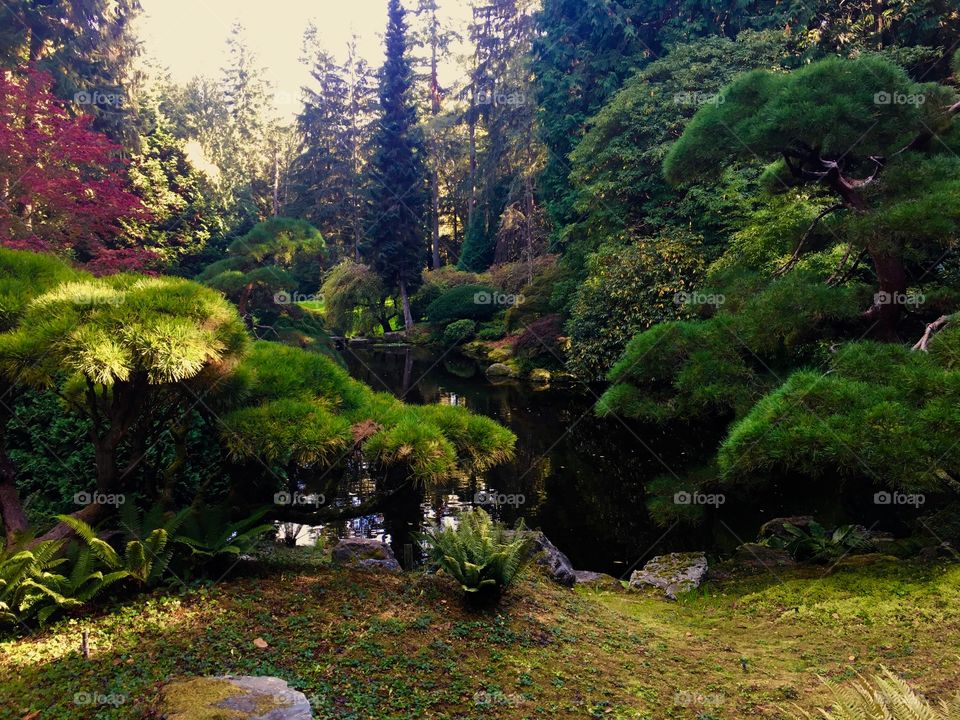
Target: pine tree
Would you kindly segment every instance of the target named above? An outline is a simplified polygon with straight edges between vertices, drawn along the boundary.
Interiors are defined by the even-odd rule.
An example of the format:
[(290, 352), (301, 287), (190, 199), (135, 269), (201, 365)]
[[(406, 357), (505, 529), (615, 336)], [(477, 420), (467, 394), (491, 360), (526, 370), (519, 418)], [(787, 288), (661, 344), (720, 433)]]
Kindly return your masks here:
[(382, 114), (374, 137), (372, 210), (373, 216), (363, 248), (365, 256), (388, 286), (398, 290), (403, 306), (405, 326), (408, 330), (414, 325), (408, 296), (419, 281), (426, 259), (426, 219), (428, 215), (429, 196), (422, 138), (417, 123), (417, 114), (412, 93), (414, 82), (412, 67), (407, 54), (407, 32), (406, 13), (398, 0), (390, 0), (388, 8), (388, 25), (386, 33), (386, 61), (380, 75), (380, 100)]
[(304, 109), (297, 119), (300, 142), (299, 153), (294, 164), (292, 181), (294, 197), (290, 214), (307, 219), (323, 233), (335, 255), (357, 259), (366, 211), (367, 170), (365, 153), (369, 142), (375, 99), (374, 77), (364, 59), (358, 57), (355, 38), (348, 44), (346, 63), (341, 63), (316, 41), (316, 28), (311, 26), (305, 33), (303, 61), (310, 64), (314, 86), (303, 88)]

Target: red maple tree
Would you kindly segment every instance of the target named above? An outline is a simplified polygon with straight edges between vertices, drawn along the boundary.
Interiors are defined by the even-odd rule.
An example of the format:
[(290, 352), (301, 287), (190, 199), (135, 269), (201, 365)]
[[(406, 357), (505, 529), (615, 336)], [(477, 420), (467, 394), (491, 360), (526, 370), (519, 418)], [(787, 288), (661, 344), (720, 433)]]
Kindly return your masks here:
[(138, 198), (126, 189), (126, 173), (120, 147), (104, 135), (91, 129), (92, 115), (73, 115), (61, 100), (52, 93), (50, 75), (31, 68), (21, 68), (16, 71), (0, 71), (0, 244), (9, 247), (67, 254), (90, 270), (102, 274), (124, 270), (146, 270), (156, 259), (156, 255), (148, 250), (122, 246), (118, 241), (121, 219), (146, 216), (146, 210)]

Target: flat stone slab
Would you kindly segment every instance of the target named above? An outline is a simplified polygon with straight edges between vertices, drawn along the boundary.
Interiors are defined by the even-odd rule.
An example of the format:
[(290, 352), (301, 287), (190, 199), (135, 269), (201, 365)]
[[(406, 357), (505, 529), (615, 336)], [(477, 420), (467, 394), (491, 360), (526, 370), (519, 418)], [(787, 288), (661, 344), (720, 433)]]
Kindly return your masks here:
[(691, 591), (699, 587), (705, 578), (708, 570), (706, 555), (695, 551), (694, 553), (674, 553), (655, 557), (648, 562), (642, 570), (634, 571), (631, 576), (629, 586), (636, 589), (651, 586), (662, 589), (668, 598), (676, 599), (677, 594)]
[(162, 694), (161, 717), (167, 720), (312, 720), (312, 713), (309, 701), (303, 693), (291, 689), (285, 681), (275, 677), (245, 676), (195, 678), (175, 681), (165, 687)]

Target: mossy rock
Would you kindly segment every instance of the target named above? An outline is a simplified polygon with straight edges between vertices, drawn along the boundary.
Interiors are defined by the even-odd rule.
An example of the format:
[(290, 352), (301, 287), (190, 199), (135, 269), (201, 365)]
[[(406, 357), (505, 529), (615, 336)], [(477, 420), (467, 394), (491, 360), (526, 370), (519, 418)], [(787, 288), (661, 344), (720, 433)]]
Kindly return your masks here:
[(508, 365), (503, 363), (495, 363), (487, 368), (486, 373), (488, 377), (497, 378), (514, 378), (518, 375), (517, 371)]
[(286, 682), (278, 678), (246, 676), (242, 677), (208, 677), (179, 680), (169, 683), (161, 694), (160, 717), (166, 720), (312, 720), (312, 714), (309, 703), (302, 693), (290, 689)]
[(550, 371), (542, 368), (535, 368), (529, 372), (529, 380), (533, 383), (545, 385), (550, 383), (552, 379), (552, 375)]

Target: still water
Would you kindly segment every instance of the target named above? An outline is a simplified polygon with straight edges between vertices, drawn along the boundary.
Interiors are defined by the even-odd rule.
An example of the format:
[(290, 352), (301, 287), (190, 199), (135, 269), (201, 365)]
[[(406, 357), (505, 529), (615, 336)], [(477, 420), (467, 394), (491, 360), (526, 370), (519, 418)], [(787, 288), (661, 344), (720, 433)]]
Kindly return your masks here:
[[(342, 353), (352, 375), (377, 390), (388, 391), (410, 403), (444, 403), (462, 406), (506, 424), (517, 436), (516, 459), (464, 483), (416, 494), (387, 513), (363, 518), (324, 529), (327, 534), (386, 538), (404, 565), (416, 561), (417, 548), (410, 537), (431, 522), (448, 522), (466, 507), (480, 503), (496, 517), (511, 524), (522, 517), (529, 527), (541, 529), (571, 560), (575, 567), (624, 575), (639, 563), (663, 552), (697, 549), (730, 550), (742, 541), (753, 540), (758, 526), (781, 508), (754, 506), (725, 507), (698, 528), (680, 524), (664, 527), (653, 524), (646, 511), (645, 484), (664, 474), (682, 475), (712, 455), (724, 428), (663, 429), (630, 425), (618, 419), (598, 419), (591, 410), (602, 388), (568, 385), (539, 389), (520, 382), (491, 382), (474, 360), (455, 354), (437, 356), (422, 348), (348, 348)], [(502, 502), (489, 505), (492, 495)], [(773, 497), (769, 505), (779, 505)]]

